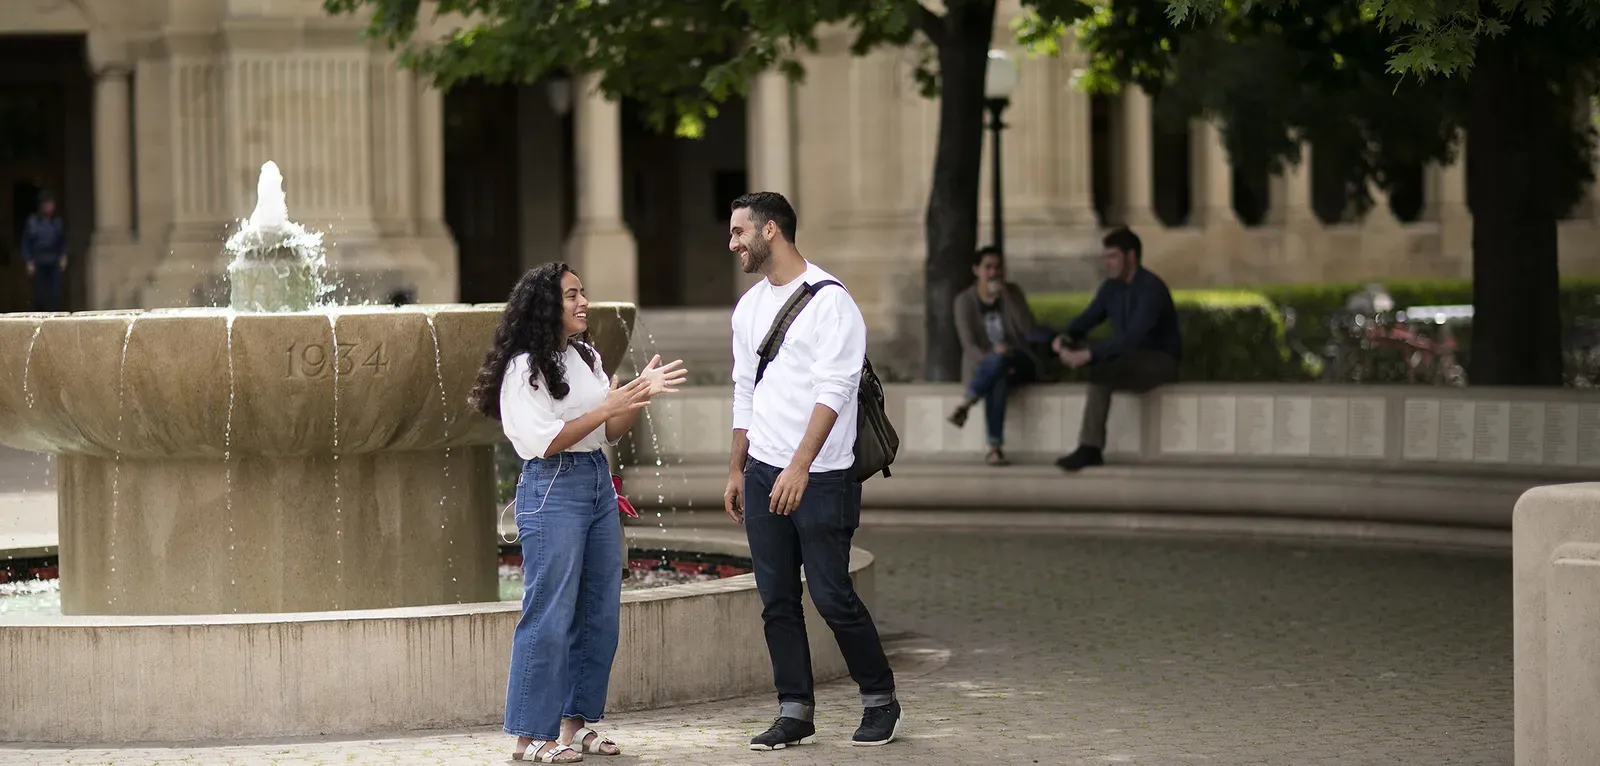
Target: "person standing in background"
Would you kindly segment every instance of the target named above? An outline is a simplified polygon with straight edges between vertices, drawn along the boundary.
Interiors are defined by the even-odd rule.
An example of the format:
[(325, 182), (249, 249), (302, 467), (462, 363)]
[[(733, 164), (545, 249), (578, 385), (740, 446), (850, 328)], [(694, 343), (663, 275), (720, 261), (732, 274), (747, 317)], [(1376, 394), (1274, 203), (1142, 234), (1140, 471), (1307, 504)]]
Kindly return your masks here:
[(57, 216), (53, 199), (46, 193), (41, 195), (37, 213), (29, 216), (24, 227), (20, 248), (26, 271), (32, 283), (33, 310), (39, 312), (54, 312), (62, 310), (62, 278), (68, 262), (66, 234), (63, 221)]

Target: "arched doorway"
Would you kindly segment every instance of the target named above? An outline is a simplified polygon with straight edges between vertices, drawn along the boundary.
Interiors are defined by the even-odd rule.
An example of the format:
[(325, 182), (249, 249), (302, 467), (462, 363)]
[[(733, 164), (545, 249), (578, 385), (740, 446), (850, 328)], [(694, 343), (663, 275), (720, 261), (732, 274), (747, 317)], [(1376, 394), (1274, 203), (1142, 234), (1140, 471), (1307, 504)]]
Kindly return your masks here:
[[(544, 82), (528, 85), (498, 85), (474, 80), (458, 84), (445, 95), (445, 217), (458, 246), (462, 302), (501, 302), (523, 269), (562, 257), (576, 217), (573, 105)], [(621, 107), (622, 213), (637, 246), (639, 305), (649, 308), (726, 308), (733, 304), (739, 292), (735, 264), (725, 245), (728, 202), (747, 191), (746, 110), (742, 97), (725, 102), (718, 117), (708, 122), (704, 138), (689, 140), (651, 129), (634, 103), (625, 99)]]
[(574, 223), (574, 169), (571, 162), (572, 120), (569, 105), (557, 105), (546, 82), (529, 85), (496, 84), (471, 79), (451, 89), (445, 96), (445, 218), (457, 243), (461, 302), (502, 302), (523, 271), (539, 263), (563, 259), (564, 245)]
[(87, 67), (85, 36), (79, 35), (0, 35), (0, 313), (30, 310), (31, 291), (18, 247), (26, 218), (35, 211), (41, 191), (50, 192), (67, 226), (69, 246), (69, 269), (65, 276), (64, 302), (67, 309), (84, 307), (84, 267), (94, 223), (92, 148), (92, 86)]
[(732, 307), (739, 294), (734, 261), (726, 248), (729, 203), (748, 191), (747, 114), (745, 98), (733, 97), (719, 107), (719, 115), (707, 122), (704, 137), (689, 140), (656, 130), (648, 124), (641, 108), (629, 99), (622, 103), (622, 130), (624, 217), (637, 243), (639, 304), (647, 309)]

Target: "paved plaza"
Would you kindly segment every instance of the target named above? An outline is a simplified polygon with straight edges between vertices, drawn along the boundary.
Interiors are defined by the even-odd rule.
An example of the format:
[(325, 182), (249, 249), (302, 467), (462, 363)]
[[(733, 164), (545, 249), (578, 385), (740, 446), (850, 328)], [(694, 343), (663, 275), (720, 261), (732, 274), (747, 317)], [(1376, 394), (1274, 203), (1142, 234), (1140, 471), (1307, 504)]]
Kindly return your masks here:
[[(1512, 673), (1509, 553), (1437, 553), (1405, 548), (1214, 538), (1097, 534), (1012, 525), (1019, 517), (976, 513), (947, 516), (956, 527), (895, 524), (913, 517), (878, 512), (857, 539), (878, 556), (878, 595), (871, 607), (890, 633), (907, 717), (900, 743), (870, 751), (845, 746), (859, 714), (849, 681), (826, 685), (819, 707), (820, 743), (777, 753), (751, 753), (743, 744), (768, 723), (776, 705), (767, 696), (613, 716), (602, 727), (630, 752), (620, 759), (588, 758), (587, 762), (657, 764), (887, 764), (994, 763), (1085, 764), (1500, 764), (1512, 762)], [(291, 741), (210, 747), (0, 749), (0, 764), (460, 764), (505, 762), (511, 740), (492, 727), (468, 731), (393, 734), (367, 741)], [(715, 524), (719, 517), (697, 514), (691, 524)]]

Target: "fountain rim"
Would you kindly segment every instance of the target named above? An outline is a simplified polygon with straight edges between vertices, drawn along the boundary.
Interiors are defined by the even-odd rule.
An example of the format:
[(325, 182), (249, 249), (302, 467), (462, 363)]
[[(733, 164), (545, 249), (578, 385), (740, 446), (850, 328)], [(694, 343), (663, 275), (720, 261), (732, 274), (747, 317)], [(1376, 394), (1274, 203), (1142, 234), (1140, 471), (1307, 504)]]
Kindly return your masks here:
[[(514, 601), (271, 617), (183, 615), (171, 620), (90, 617), (8, 624), (0, 629), (0, 651), (28, 658), (8, 682), (43, 701), (0, 723), (0, 750), (9, 745), (50, 747), (59, 742), (114, 747), (140, 742), (267, 741), (298, 737), (353, 737), (430, 728), (481, 728), (503, 719), (506, 651), (521, 606)], [(631, 651), (619, 655), (613, 678), (611, 706), (619, 710), (652, 709), (757, 693), (770, 686), (770, 663), (760, 639), (760, 601), (751, 575), (622, 593), (620, 622)], [(711, 528), (630, 528), (631, 539), (672, 537), (672, 547), (712, 550), (749, 546), (735, 524)], [(854, 547), (849, 570), (870, 599), (877, 566), (869, 553)], [(819, 681), (845, 677), (848, 669), (830, 643), (813, 657)], [(140, 669), (153, 662), (180, 669), (163, 685), (140, 684)], [(456, 646), (453, 652), (416, 652), (417, 639)], [(122, 691), (116, 710), (105, 707), (107, 683)], [(664, 614), (668, 624), (705, 625), (703, 631), (662, 630)], [(327, 667), (347, 667), (346, 679), (329, 684)], [(418, 695), (382, 694), (384, 689), (420, 688)], [(192, 673), (198, 662), (218, 670), (214, 673)], [(85, 672), (61, 674), (63, 666)], [(732, 613), (749, 619), (720, 619)]]
[[(226, 306), (142, 308), (134, 309), (106, 309), (65, 312), (14, 312), (0, 314), (0, 321), (87, 319), (143, 317), (213, 318), (240, 317), (281, 317), (382, 314), (419, 314), (431, 316), (443, 313), (491, 310), (503, 312), (506, 302), (469, 303), (458, 302), (454, 303), (409, 304), (398, 306), (387, 304), (343, 304), (320, 306), (303, 311), (261, 312), (236, 310)], [(588, 306), (595, 308), (638, 309), (637, 303), (629, 301), (591, 301)]]
[[(327, 622), (441, 618), (521, 611), (519, 601), (493, 601), (471, 603), (306, 612), (181, 614), (177, 615), (61, 615), (0, 621), (0, 629), (112, 628), (121, 629), (172, 627), (215, 627), (296, 624)], [(714, 580), (675, 584), (622, 592), (622, 603), (645, 603), (752, 590), (756, 587), (753, 572)], [(629, 543), (661, 541), (693, 546), (706, 553), (730, 552), (738, 547), (736, 543), (673, 534), (671, 529), (660, 532), (653, 530), (632, 530), (629, 535)], [(852, 545), (848, 569), (852, 575), (873, 565), (875, 557), (869, 550)], [(749, 555), (747, 546), (741, 554)], [(0, 555), (9, 552), (0, 548)]]
[[(125, 350), (136, 325), (148, 330), (165, 329), (153, 347), (158, 353), (183, 351), (193, 338), (214, 334), (219, 349), (225, 326), (231, 336), (293, 330), (311, 332), (319, 325), (324, 334), (331, 323), (341, 332), (348, 322), (380, 341), (418, 331), (443, 334), (469, 327), (472, 333), (457, 338), (452, 349), (488, 348), (496, 325), (502, 320), (507, 303), (446, 303), (329, 305), (302, 312), (240, 312), (226, 306), (99, 310), (78, 312), (0, 314), (0, 330), (21, 340), (0, 357), (14, 360), (21, 379), (18, 403), (46, 386), (40, 372), (32, 373), (33, 391), (29, 389), (28, 363), (39, 364), (35, 344), (44, 349), (54, 334), (69, 335), (87, 330), (121, 335)], [(68, 424), (59, 413), (46, 415), (24, 414), (17, 422), (0, 425), (0, 445), (52, 454), (110, 458), (120, 455), (146, 459), (214, 458), (227, 454), (223, 427), (181, 444), (159, 436), (153, 442), (142, 435), (125, 446), (114, 444), (105, 431), (90, 431)], [(477, 420), (463, 398), (440, 404), (430, 399), (428, 405), (453, 413), (447, 425), (424, 423), (399, 442), (342, 437), (341, 449), (326, 449), (319, 443), (308, 446), (279, 436), (234, 430), (233, 453), (281, 458), (323, 454), (356, 454), (490, 445), (502, 439), (499, 426)], [(605, 355), (608, 371), (627, 364), (640, 311), (636, 303), (623, 301), (591, 302), (591, 331), (598, 319), (604, 326), (603, 347), (617, 350)], [(415, 369), (437, 377), (438, 351), (431, 355), (416, 353)], [(218, 411), (227, 403), (222, 397), (233, 388), (231, 381), (227, 389), (217, 388), (207, 395)], [(56, 396), (38, 398), (44, 409), (59, 410)], [(325, 375), (344, 391), (355, 384)], [(476, 373), (482, 357), (471, 359), (470, 371)], [(16, 393), (8, 386), (0, 402)], [(256, 407), (248, 397), (241, 399), (242, 406)]]

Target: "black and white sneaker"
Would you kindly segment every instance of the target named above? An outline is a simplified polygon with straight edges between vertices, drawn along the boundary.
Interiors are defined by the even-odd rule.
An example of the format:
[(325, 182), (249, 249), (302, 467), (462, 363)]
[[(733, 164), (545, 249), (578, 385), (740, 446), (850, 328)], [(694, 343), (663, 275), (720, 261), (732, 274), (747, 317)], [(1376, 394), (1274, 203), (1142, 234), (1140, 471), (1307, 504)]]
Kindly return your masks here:
[(756, 751), (780, 750), (793, 745), (811, 744), (815, 739), (816, 730), (813, 722), (787, 717), (778, 717), (768, 730), (752, 738), (748, 749)]
[(852, 737), (852, 746), (866, 747), (886, 745), (894, 740), (897, 734), (901, 720), (901, 707), (898, 700), (884, 706), (865, 708), (861, 724)]

